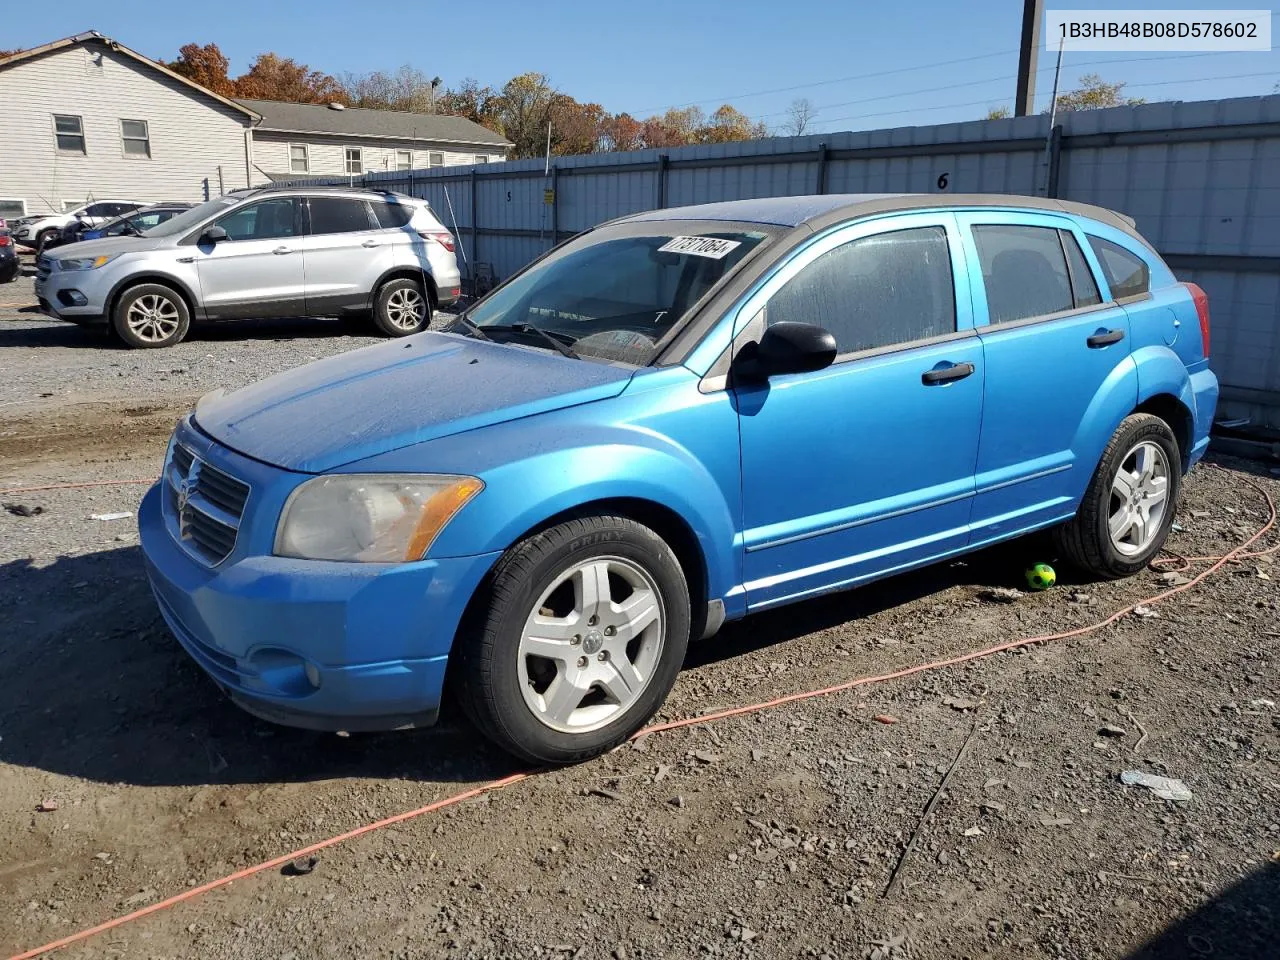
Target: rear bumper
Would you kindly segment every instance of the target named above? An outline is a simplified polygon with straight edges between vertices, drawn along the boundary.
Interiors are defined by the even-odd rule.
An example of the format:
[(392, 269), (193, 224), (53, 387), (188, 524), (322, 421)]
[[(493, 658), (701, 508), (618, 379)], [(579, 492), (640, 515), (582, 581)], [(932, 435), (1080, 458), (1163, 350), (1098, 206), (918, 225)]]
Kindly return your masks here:
[(163, 617), (185, 651), (242, 709), (280, 724), (319, 730), (388, 730), (434, 723), (440, 706), (448, 656), (464, 608), (497, 554), (394, 565), (302, 561), (270, 556), (249, 556), (210, 568), (192, 557), (176, 543), (163, 514), (161, 485), (156, 485), (144, 496), (138, 519), (146, 571)]
[(1210, 441), (1210, 432), (1213, 423), (1219, 396), (1219, 384), (1216, 375), (1207, 367), (1190, 375), (1191, 386), (1196, 405), (1195, 416), (1194, 442), (1188, 458), (1188, 470), (1204, 456)]

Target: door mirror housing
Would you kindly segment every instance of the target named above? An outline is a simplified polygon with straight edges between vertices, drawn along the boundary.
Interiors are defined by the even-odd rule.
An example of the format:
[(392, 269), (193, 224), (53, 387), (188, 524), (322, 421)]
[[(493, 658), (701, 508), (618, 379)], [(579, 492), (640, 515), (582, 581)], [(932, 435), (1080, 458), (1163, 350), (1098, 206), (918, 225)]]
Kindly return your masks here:
[(228, 239), (228, 235), (225, 229), (217, 225), (213, 225), (205, 229), (200, 236), (200, 243), (214, 244)]
[(832, 364), (837, 354), (837, 346), (834, 336), (822, 326), (802, 322), (784, 321), (767, 327), (759, 342), (749, 344), (740, 351), (732, 367), (735, 376), (747, 381), (762, 381), (777, 375), (818, 371)]

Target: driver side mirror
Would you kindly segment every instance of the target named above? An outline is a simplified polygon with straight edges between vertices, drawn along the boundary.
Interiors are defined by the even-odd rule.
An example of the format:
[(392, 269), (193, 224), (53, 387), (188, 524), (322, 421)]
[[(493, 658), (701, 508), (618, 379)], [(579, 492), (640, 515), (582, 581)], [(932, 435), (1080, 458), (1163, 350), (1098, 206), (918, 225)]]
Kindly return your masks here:
[(746, 381), (763, 381), (774, 375), (817, 371), (829, 366), (837, 355), (837, 345), (833, 335), (818, 325), (800, 322), (784, 321), (767, 327), (759, 342), (749, 344), (740, 351), (733, 364), (733, 375)]
[(200, 243), (214, 244), (220, 241), (224, 241), (228, 239), (228, 235), (225, 229), (219, 226), (215, 225), (209, 227), (200, 235)]

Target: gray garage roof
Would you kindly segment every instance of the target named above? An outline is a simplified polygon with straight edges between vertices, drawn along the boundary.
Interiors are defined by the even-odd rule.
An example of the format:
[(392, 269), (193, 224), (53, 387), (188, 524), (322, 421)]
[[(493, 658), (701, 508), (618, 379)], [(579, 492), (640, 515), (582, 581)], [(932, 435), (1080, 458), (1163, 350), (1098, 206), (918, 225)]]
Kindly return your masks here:
[(264, 117), (256, 129), (276, 132), (427, 141), (504, 147), (512, 145), (500, 135), (464, 117), (355, 108), (335, 109), (325, 104), (301, 104), (265, 100), (239, 99), (238, 104)]

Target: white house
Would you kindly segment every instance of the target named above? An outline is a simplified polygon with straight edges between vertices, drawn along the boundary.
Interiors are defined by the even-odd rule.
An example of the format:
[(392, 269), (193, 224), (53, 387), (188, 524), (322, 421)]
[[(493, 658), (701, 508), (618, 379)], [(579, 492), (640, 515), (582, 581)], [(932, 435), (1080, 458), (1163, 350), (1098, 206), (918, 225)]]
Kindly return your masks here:
[(0, 59), (0, 218), (10, 218), (72, 209), (94, 199), (199, 201), (235, 189), (282, 179), (356, 175), (387, 170), (501, 161), (511, 145), (497, 134), (464, 118), (224, 98), (109, 38), (90, 31)]

